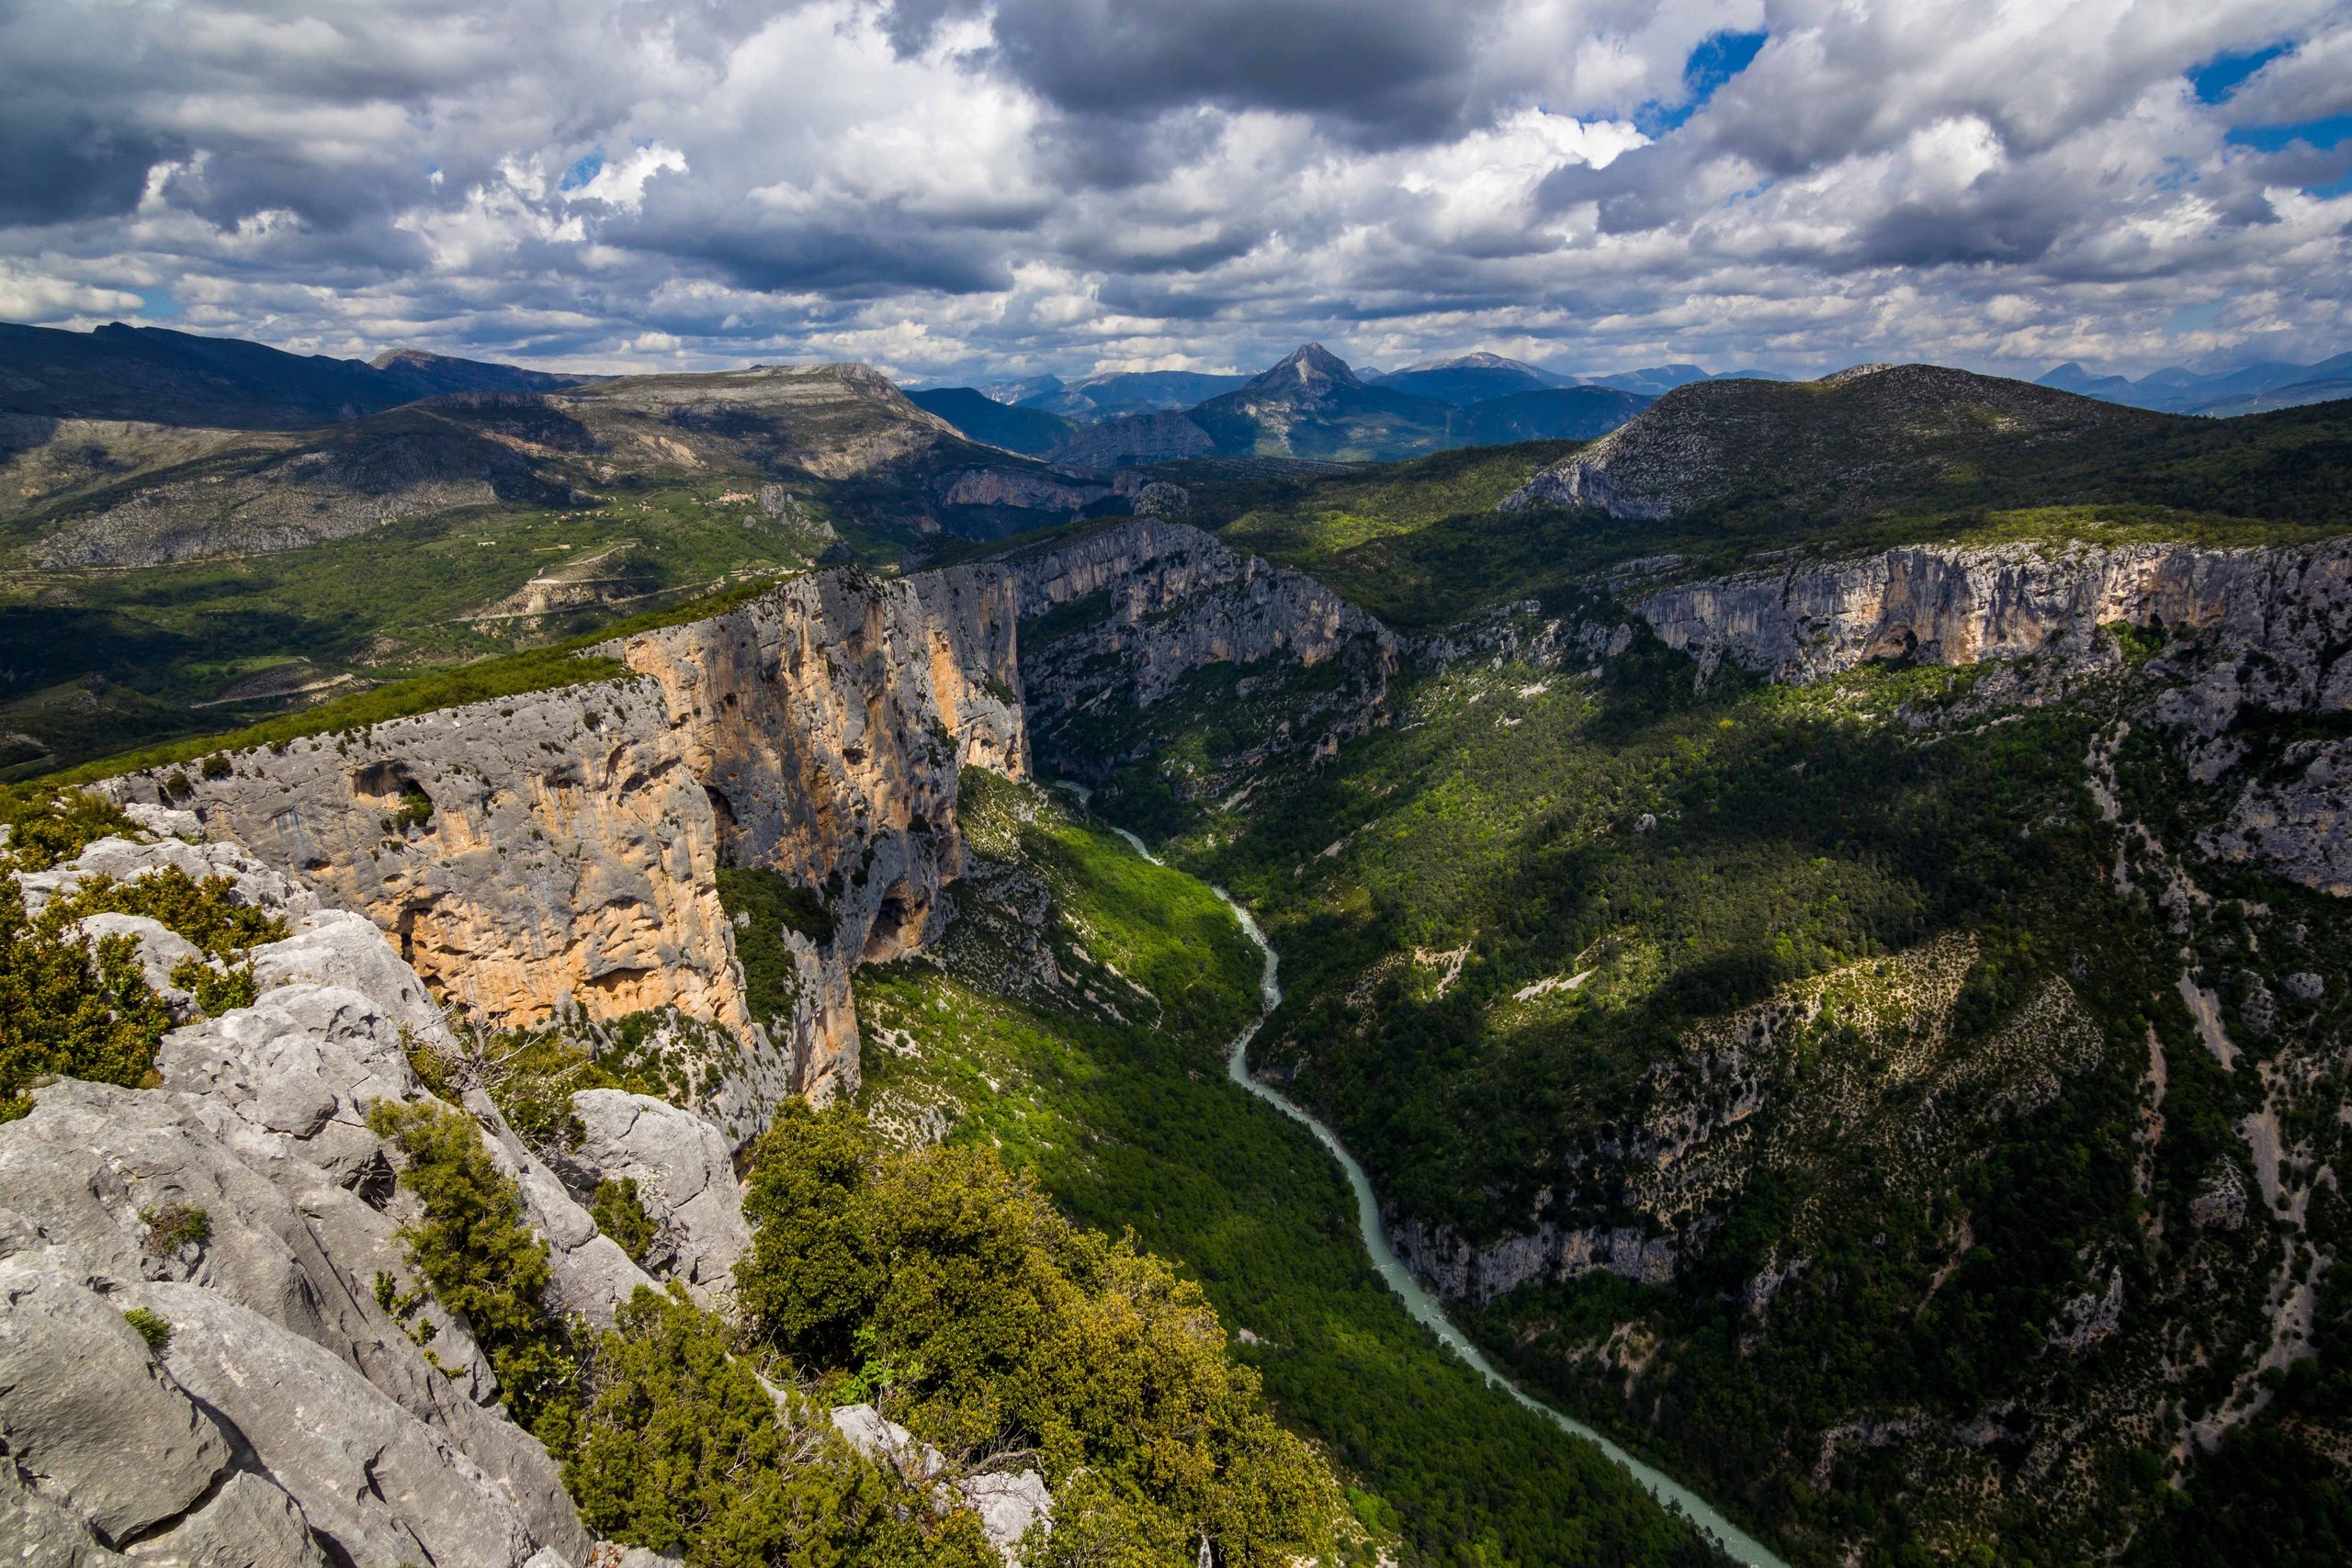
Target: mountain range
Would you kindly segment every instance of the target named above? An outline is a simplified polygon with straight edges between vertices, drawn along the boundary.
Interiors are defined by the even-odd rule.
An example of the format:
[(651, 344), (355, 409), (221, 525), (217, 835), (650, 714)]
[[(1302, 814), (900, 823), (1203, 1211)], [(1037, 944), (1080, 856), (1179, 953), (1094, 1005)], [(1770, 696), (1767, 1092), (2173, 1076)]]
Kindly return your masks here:
[(0, 413), (116, 421), (232, 430), (299, 431), (372, 413), (437, 394), (462, 391), (547, 391), (586, 384), (601, 378), (551, 374), (410, 350), (388, 351), (372, 362), (293, 355), (256, 344), (115, 322), (85, 333), (0, 322)]
[[(1066, 389), (1035, 392), (1014, 403), (973, 389), (937, 389), (912, 393), (913, 400), (978, 440), (1059, 462), (1102, 468), (1207, 456), (1379, 462), (1455, 447), (1543, 439), (1584, 439), (1605, 433), (1643, 408), (1651, 395), (1614, 386), (1580, 384), (1498, 355), (1477, 354), (1365, 378), (1319, 344), (1307, 344), (1254, 378), (1208, 378), (1171, 372), (1096, 378), (1083, 401)], [(1226, 385), (1189, 404), (1170, 400), (1216, 381)]]
[(2268, 361), (2224, 372), (2199, 373), (2176, 367), (2159, 370), (2135, 380), (2118, 375), (2094, 376), (2076, 362), (2067, 362), (2042, 375), (2037, 384), (2119, 403), (2165, 412), (2226, 417), (2352, 397), (2352, 353), (2309, 365)]

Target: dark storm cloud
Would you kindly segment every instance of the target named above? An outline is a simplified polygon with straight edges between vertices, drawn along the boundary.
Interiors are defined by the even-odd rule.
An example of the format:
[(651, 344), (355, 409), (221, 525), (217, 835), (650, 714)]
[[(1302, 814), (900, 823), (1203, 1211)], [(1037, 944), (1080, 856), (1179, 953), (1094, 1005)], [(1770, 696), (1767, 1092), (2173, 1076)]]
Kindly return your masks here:
[[(1434, 137), (1484, 111), (1476, 79), (1476, 42), (1500, 8), (1499, 0), (1188, 0), (1187, 4), (1138, 6), (1106, 0), (1001, 0), (992, 11), (993, 60), (1055, 107), (1087, 120), (1125, 121), (1197, 105), (1308, 113), (1329, 117), (1357, 137), (1376, 143)], [(983, 7), (967, 0), (897, 0), (884, 10), (891, 38), (904, 51), (928, 47), (944, 21), (982, 14)]]

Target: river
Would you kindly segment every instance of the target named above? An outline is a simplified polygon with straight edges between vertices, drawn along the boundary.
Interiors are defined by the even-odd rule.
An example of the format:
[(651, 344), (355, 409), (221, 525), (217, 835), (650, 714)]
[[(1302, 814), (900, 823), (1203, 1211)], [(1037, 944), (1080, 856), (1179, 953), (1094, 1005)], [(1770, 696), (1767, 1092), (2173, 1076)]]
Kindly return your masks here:
[[(1664, 1505), (1684, 1515), (1738, 1562), (1758, 1568), (1786, 1568), (1784, 1563), (1700, 1497), (1667, 1475), (1630, 1455), (1600, 1433), (1523, 1392), (1507, 1377), (1461, 1332), (1394, 1251), (1382, 1224), (1377, 1198), (1363, 1170), (1329, 1128), (1249, 1073), (1247, 1053), (1251, 1041), (1283, 998), (1278, 981), (1278, 955), (1250, 913), (1221, 888), (1213, 888), (1262, 953), (1261, 1013), (1234, 1041), (1227, 1056), (1229, 1077), (1240, 1087), (1306, 1127), (1341, 1166), (1355, 1200), (1360, 1234), (1377, 1272), (1410, 1314), (1491, 1384), (1525, 1407), (1573, 1435), (1594, 1443)], [(1160, 863), (1140, 839), (1125, 829), (1112, 829), (1148, 861)]]

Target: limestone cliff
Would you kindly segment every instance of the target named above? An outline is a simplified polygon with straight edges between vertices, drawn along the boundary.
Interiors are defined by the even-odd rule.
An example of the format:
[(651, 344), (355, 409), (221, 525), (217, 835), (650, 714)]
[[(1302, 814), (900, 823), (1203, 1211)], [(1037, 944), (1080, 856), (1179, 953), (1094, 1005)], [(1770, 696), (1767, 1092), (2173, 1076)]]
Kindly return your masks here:
[[(701, 1105), (740, 1137), (755, 1131), (780, 1095), (855, 1088), (859, 1066), (849, 969), (918, 946), (932, 927), (939, 889), (961, 866), (953, 813), (958, 768), (967, 763), (1019, 774), (1027, 763), (1015, 661), (1013, 584), (1001, 570), (970, 567), (888, 583), (844, 570), (797, 580), (711, 620), (643, 633), (605, 646), (639, 675), (457, 708), (115, 781), (118, 798), (185, 805), (215, 838), (232, 841), (383, 929), (443, 1003), (495, 1028), (537, 1024), (567, 1012), (597, 1021), (662, 1008), (720, 1027), (736, 1044), (693, 1065)], [(836, 933), (824, 948), (789, 932), (801, 983), (790, 1019), (753, 1018), (715, 877), (720, 864), (771, 867), (827, 897)]]
[[(1323, 751), (1381, 720), (1399, 646), (1384, 625), (1311, 578), (1238, 552), (1190, 525), (1140, 518), (1016, 551), (1003, 558), (1018, 587), (1021, 617), (1029, 624), (1023, 679), (1031, 728), (1041, 752), (1065, 772), (1091, 777), (1111, 763), (1080, 730), (1169, 700), (1195, 674), (1222, 666), (1237, 672), (1236, 696), (1270, 723), (1241, 764), (1293, 750)], [(1301, 671), (1317, 671), (1313, 692), (1283, 712), (1272, 687)]]
[(959, 771), (967, 764), (1024, 778), (1029, 763), (1016, 659), (1016, 603), (1011, 580), (1000, 570), (978, 568), (931, 572), (891, 584), (842, 571), (804, 579), (724, 616), (640, 635), (605, 647), (657, 686), (684, 770), (699, 783), (720, 863), (770, 868), (826, 895), (836, 929), (824, 949), (796, 931), (784, 933), (803, 983), (791, 1027), (792, 1088), (857, 1083), (857, 1038), (848, 976), (856, 963), (892, 959), (922, 945), (945, 915), (940, 892), (963, 868), (955, 809)]
[[(2352, 702), (2352, 541), (2296, 547), (2216, 548), (2171, 544), (1902, 547), (1864, 558), (1668, 587), (1635, 604), (1663, 641), (1697, 656), (1702, 678), (1724, 660), (1779, 680), (1811, 681), (1890, 656), (1952, 666), (2034, 656), (2065, 664), (2103, 657), (2098, 628), (2114, 622), (2163, 632), (2173, 642), (2160, 669), (2179, 679), (2151, 716), (2175, 732), (2199, 783), (2222, 782), (2254, 744), (2243, 733), (2247, 718), (2343, 714)], [(2352, 757), (2341, 737), (2317, 736), (2296, 742), (2266, 779), (2244, 782), (2230, 820), (2205, 835), (2209, 852), (2256, 862), (2329, 893), (2352, 893)]]

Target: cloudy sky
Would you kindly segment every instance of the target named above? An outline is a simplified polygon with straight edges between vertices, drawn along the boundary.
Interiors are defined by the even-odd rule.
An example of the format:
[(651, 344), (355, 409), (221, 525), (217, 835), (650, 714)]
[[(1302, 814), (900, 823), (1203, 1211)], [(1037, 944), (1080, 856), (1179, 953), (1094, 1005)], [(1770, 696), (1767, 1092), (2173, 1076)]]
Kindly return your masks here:
[(0, 0), (0, 319), (76, 326), (119, 318), (343, 355), (398, 346), (608, 369), (853, 357), (925, 381), (1124, 368), (1257, 368), (1307, 338), (1376, 367), (1490, 347), (1577, 374), (1679, 361), (1814, 374), (1863, 359), (1919, 358), (2030, 375), (2069, 357), (2129, 373), (2352, 350), (2352, 0)]

